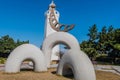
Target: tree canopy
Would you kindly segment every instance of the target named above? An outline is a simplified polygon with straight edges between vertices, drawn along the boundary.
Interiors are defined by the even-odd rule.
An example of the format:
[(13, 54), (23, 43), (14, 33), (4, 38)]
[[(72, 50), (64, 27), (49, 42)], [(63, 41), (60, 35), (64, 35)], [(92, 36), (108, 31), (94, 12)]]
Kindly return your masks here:
[(120, 28), (115, 29), (112, 25), (107, 28), (106, 26), (102, 26), (104, 27), (100, 30), (102, 31), (98, 31), (97, 26), (95, 23), (93, 26), (89, 27), (88, 34), (86, 35), (90, 38), (88, 40), (84, 41), (80, 44), (81, 48), (84, 52), (86, 52), (90, 58), (94, 59), (96, 58), (98, 54), (107, 54), (109, 58), (110, 57), (113, 58), (114, 63), (116, 62), (116, 58), (120, 58)]
[(8, 54), (15, 48), (20, 45), (25, 43), (29, 43), (29, 41), (20, 41), (19, 39), (16, 41), (8, 35), (4, 35), (6, 36), (2, 36), (0, 39), (0, 55), (1, 53), (0, 57), (2, 57), (2, 55), (6, 53), (7, 54)]

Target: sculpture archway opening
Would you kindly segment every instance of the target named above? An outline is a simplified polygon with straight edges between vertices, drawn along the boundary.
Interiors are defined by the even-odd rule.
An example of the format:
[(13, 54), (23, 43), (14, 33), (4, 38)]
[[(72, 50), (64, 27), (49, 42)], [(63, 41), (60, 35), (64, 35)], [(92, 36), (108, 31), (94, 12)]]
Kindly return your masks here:
[(74, 77), (73, 69), (72, 69), (71, 65), (67, 64), (64, 64), (63, 68), (62, 72), (63, 70), (62, 74), (64, 77), (71, 78), (73, 79)]
[(59, 52), (60, 56), (60, 60), (64, 54), (71, 48), (63, 44), (59, 44), (60, 46), (60, 54)]
[(59, 45), (59, 52), (56, 51), (56, 53), (54, 55), (58, 57), (60, 59), (56, 60), (52, 60), (53, 56), (52, 57), (53, 53), (54, 52), (51, 52), (50, 59), (50, 65), (53, 65), (54, 63), (54, 65), (59, 63), (59, 62), (62, 57), (70, 48), (70, 47), (63, 43), (59, 42), (58, 43), (54, 45), (51, 49), (53, 51), (54, 48), (57, 48), (55, 47)]
[(34, 60), (30, 59), (26, 59), (22, 61), (24, 62), (21, 63), (20, 71), (35, 71), (36, 63), (35, 64)]

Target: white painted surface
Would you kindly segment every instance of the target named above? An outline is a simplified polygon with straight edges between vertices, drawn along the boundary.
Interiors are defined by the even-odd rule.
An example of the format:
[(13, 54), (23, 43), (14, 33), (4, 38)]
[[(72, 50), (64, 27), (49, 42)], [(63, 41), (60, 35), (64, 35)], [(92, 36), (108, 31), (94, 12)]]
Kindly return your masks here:
[[(65, 54), (63, 56), (59, 63), (57, 70), (57, 74), (59, 75), (63, 75), (67, 73), (68, 75), (68, 69), (70, 68), (72, 71), (74, 75), (74, 80), (96, 80), (96, 77), (94, 68), (91, 62), (88, 57), (84, 52), (80, 51), (81, 50), (76, 48), (72, 49), (68, 50), (69, 51)], [(76, 47), (75, 45), (74, 47)]]
[(50, 66), (50, 61), (51, 57), (52, 49), (56, 44), (60, 44), (61, 43), (73, 49), (75, 48), (76, 50), (76, 48), (80, 49), (77, 39), (72, 35), (68, 33), (64, 32), (58, 32), (54, 33), (50, 35), (44, 40), (42, 50), (45, 55), (45, 58), (48, 69)]
[[(52, 1), (51, 4), (49, 6), (49, 11), (48, 9), (45, 13), (45, 28), (44, 35), (45, 33), (44, 38), (45, 39), (47, 37), (49, 37), (47, 36), (53, 33), (56, 32), (54, 29), (53, 30), (49, 22), (50, 15), (51, 11), (51, 5), (55, 5)], [(51, 60), (59, 60), (59, 56), (55, 55), (60, 52), (60, 46), (58, 44), (57, 46), (53, 48), (51, 58)], [(58, 11), (54, 9), (54, 13), (57, 20), (58, 21), (59, 21), (59, 17), (60, 15)]]
[[(65, 45), (70, 48), (65, 55), (64, 53), (59, 63), (57, 70), (57, 74), (62, 75), (64, 71), (65, 72), (66, 71), (67, 72), (68, 67), (72, 69), (73, 71), (73, 75), (74, 73), (75, 80), (96, 80), (96, 78), (94, 68), (91, 61), (90, 61), (88, 57), (85, 53), (80, 50), (80, 47), (78, 42), (76, 38), (72, 35), (68, 33), (64, 32), (58, 32), (54, 33), (50, 35), (44, 40), (43, 47), (42, 49), (44, 54), (45, 54), (45, 58), (47, 67), (50, 68), (50, 61), (52, 49), (56, 44), (61, 44), (61, 43)], [(64, 66), (65, 68), (63, 71)]]
[(28, 59), (32, 60), (35, 64), (34, 70), (38, 72), (47, 71), (47, 68), (45, 64), (45, 59), (44, 55), (41, 50), (37, 47), (31, 44), (25, 44), (21, 45), (16, 48), (12, 51), (7, 59), (5, 66), (5, 72), (10, 73), (15, 73), (20, 71), (20, 69), (21, 65), (24, 60)]

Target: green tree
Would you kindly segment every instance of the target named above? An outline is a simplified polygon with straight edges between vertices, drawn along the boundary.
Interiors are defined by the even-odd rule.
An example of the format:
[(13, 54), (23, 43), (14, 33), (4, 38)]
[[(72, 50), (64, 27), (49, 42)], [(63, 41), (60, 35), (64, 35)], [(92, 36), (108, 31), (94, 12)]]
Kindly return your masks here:
[(91, 28), (90, 26), (88, 31), (90, 32), (86, 35), (89, 36), (89, 40), (87, 41), (83, 41), (80, 45), (82, 50), (88, 55), (91, 60), (94, 60), (95, 59), (97, 55), (96, 44), (98, 37), (98, 33), (96, 24), (94, 24)]
[(18, 40), (16, 41), (18, 42), (14, 41), (15, 40), (8, 35), (4, 35), (6, 36), (2, 36), (0, 39), (0, 57), (7, 57), (12, 50), (18, 46), (25, 43), (29, 43), (29, 41), (22, 41)]
[(83, 41), (80, 45), (82, 51), (83, 51), (88, 55), (91, 60), (95, 60), (98, 53), (97, 53), (96, 49), (91, 47), (93, 44), (88, 41)]
[(20, 41), (19, 38), (15, 44), (15, 48), (16, 47), (22, 44), (29, 43), (29, 40), (25, 41)]
[(89, 41), (93, 43), (97, 40), (98, 36), (97, 27), (95, 23), (92, 27), (90, 27), (88, 31), (90, 32), (87, 34), (89, 37)]
[(100, 49), (98, 49), (101, 54), (106, 54), (106, 50), (104, 49), (106, 49), (106, 45), (108, 41), (107, 32), (106, 26), (104, 26), (101, 31), (102, 32), (99, 32), (98, 38), (98, 42), (97, 42), (99, 47), (98, 48)]
[(115, 37), (116, 43), (120, 43), (120, 29), (116, 29), (115, 32)]
[(13, 39), (10, 37), (8, 36), (10, 35), (6, 35), (6, 36), (1, 37), (0, 41), (1, 45), (0, 43), (1, 47), (1, 53), (8, 53), (15, 47), (15, 43)]
[(120, 29), (115, 29), (113, 33), (114, 36), (111, 37), (113, 37), (113, 41), (112, 39), (109, 43), (110, 44), (109, 53), (108, 53), (111, 58), (113, 59), (112, 62), (112, 63), (116, 64), (117, 63), (117, 59), (120, 58)]
[(108, 28), (108, 32), (107, 35), (108, 41), (109, 43), (113, 43), (113, 41), (115, 40), (115, 36), (114, 32), (115, 34), (114, 30), (115, 31), (112, 25)]
[(109, 56), (112, 60), (112, 63), (116, 63), (118, 60), (119, 59), (120, 61), (120, 28), (116, 29), (112, 26), (112, 25), (107, 28), (106, 26), (103, 27), (100, 32), (97, 31), (97, 27), (95, 24), (91, 27), (90, 27), (88, 31), (89, 31), (87, 35), (89, 36), (89, 39), (87, 41), (83, 41), (80, 45), (82, 50), (91, 58), (94, 59), (92, 58), (96, 59), (94, 58), (99, 54), (108, 54), (108, 58)]

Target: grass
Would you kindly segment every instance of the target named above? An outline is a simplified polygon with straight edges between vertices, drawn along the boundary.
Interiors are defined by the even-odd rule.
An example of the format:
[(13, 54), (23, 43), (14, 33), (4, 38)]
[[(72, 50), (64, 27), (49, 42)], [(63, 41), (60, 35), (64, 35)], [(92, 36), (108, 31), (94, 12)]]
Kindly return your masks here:
[[(49, 69), (49, 71), (47, 72), (42, 73), (38, 73), (31, 71), (22, 71), (19, 73), (11, 74), (7, 74), (1, 71), (0, 72), (0, 80), (73, 80), (73, 78), (69, 77), (71, 78), (56, 75), (55, 73), (56, 69)], [(110, 72), (96, 71), (97, 80), (120, 80), (120, 76)]]

